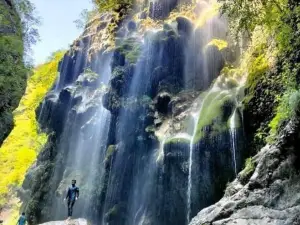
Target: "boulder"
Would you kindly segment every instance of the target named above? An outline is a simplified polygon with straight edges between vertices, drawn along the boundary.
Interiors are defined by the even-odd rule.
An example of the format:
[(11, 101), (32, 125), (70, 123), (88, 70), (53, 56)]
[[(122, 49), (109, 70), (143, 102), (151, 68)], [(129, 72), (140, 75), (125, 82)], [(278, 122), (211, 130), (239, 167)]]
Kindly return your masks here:
[(74, 219), (63, 221), (53, 221), (41, 224), (39, 225), (89, 225), (89, 223), (86, 219), (80, 218), (78, 219)]
[(188, 19), (184, 17), (178, 17), (176, 18), (177, 24), (177, 28), (179, 32), (179, 33), (183, 33), (187, 35), (190, 35), (191, 34), (193, 30), (193, 26), (192, 22)]

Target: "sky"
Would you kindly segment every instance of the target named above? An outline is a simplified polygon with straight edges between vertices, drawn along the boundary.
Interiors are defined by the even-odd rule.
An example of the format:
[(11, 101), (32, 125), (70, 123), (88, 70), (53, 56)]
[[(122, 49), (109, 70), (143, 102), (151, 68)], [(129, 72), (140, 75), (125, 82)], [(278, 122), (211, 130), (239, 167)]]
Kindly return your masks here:
[(79, 36), (82, 31), (78, 29), (73, 21), (79, 18), (81, 13), (83, 9), (92, 9), (92, 4), (90, 0), (32, 0), (30, 1), (36, 5), (38, 15), (41, 19), (42, 24), (39, 28), (39, 32), (41, 41), (36, 44), (33, 48), (33, 56), (34, 64), (37, 65), (43, 63), (51, 53), (57, 50), (62, 49), (67, 49), (70, 44)]

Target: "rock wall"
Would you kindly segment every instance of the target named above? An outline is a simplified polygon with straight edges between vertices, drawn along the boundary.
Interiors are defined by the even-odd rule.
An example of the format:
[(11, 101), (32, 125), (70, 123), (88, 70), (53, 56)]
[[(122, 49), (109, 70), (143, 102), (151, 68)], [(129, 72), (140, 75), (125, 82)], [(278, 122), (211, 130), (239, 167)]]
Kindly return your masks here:
[[(251, 165), (240, 173), (238, 178), (228, 186), (225, 192), (225, 196), (217, 203), (203, 210), (191, 221), (190, 225), (211, 224), (217, 225), (226, 224), (287, 224), (285, 225), (299, 224), (299, 209), (298, 199), (299, 177), (298, 172), (299, 168), (298, 164), (299, 158), (298, 148), (299, 138), (299, 123), (298, 119), (292, 119), (281, 133), (281, 135), (276, 144), (266, 146), (254, 157)], [(249, 169), (250, 166), (254, 169)]]
[[(257, 134), (267, 135), (270, 128), (270, 122), (278, 112), (275, 97), (281, 96), (285, 90), (282, 74), (284, 70), (284, 65), (292, 65), (297, 85), (299, 85), (299, 78), (300, 71), (298, 63), (296, 63), (299, 59), (299, 37), (296, 37), (297, 29), (295, 24), (299, 17), (297, 9), (299, 6), (298, 2), (291, 0), (288, 5), (290, 12), (284, 20), (292, 29), (290, 45), (293, 47), (283, 52), (278, 58), (274, 67), (265, 73), (266, 80), (254, 79), (248, 79), (246, 83), (246, 97), (244, 102), (245, 108), (245, 118), (248, 122), (245, 127), (248, 141), (248, 148), (255, 156), (247, 160), (245, 168), (238, 176), (236, 180), (228, 185), (223, 198), (213, 205), (200, 211), (196, 217), (191, 221), (190, 225), (201, 225), (212, 224), (216, 225), (235, 224), (259, 224), (263, 225), (270, 224), (279, 224), (292, 225), (300, 223), (299, 216), (299, 193), (298, 195), (299, 181), (299, 103), (295, 104), (294, 115), (285, 119), (279, 128), (278, 133), (275, 138), (267, 143), (266, 138), (256, 138)], [(262, 74), (258, 74), (257, 78), (262, 77)]]
[[(212, 32), (206, 35), (206, 29), (214, 25), (214, 30), (220, 30), (219, 23), (210, 24), (198, 29), (193, 21), (179, 15), (171, 23), (163, 23), (158, 31), (145, 33), (142, 38), (137, 32), (141, 24), (127, 18), (119, 22), (118, 29), (110, 35), (115, 35), (113, 44), (102, 44), (107, 40), (112, 39), (108, 32), (116, 21), (109, 15), (104, 13), (88, 24), (84, 33), (71, 47), (64, 57), (59, 68), (60, 76), (53, 88), (37, 110), (37, 117), (43, 130), (49, 133), (48, 143), (40, 154), (36, 164), (29, 170), (20, 193), (30, 224), (36, 224), (52, 220), (62, 220), (66, 215), (66, 206), (61, 203), (70, 180), (76, 177), (82, 194), (74, 209), (74, 217), (84, 217), (96, 224), (125, 225), (141, 224), (180, 225), (187, 223), (188, 207), (192, 217), (201, 209), (220, 199), (227, 182), (235, 178), (235, 169), (240, 169), (243, 161), (242, 154), (244, 143), (241, 127), (233, 127), (239, 138), (236, 144), (241, 152), (240, 157), (233, 159), (229, 121), (238, 109), (236, 102), (238, 86), (220, 72), (227, 62), (223, 52), (216, 46), (207, 44), (214, 38), (223, 38), (225, 34)], [(202, 117), (199, 111), (199, 123), (191, 121), (193, 108), (200, 109), (203, 96), (211, 94), (212, 98), (202, 106), (213, 110)], [(194, 129), (198, 138), (182, 139), (175, 138), (180, 132), (184, 132), (189, 136), (193, 136)], [(191, 191), (191, 207), (187, 200), (188, 183), (192, 179), (193, 184)], [(159, 133), (168, 124), (166, 134), (170, 135), (169, 140), (162, 140)], [(191, 177), (189, 168), (191, 147), (194, 153)], [(240, 121), (241, 115), (236, 113)]]

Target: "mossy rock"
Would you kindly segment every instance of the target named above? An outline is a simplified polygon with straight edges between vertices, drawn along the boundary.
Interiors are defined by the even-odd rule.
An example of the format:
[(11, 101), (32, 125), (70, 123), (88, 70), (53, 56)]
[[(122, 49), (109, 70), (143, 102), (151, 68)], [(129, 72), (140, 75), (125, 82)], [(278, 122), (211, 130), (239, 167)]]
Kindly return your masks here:
[(245, 167), (240, 173), (238, 176), (238, 178), (243, 185), (245, 185), (247, 183), (254, 172), (256, 167), (254, 160), (252, 158), (248, 158), (245, 163)]
[(136, 63), (141, 53), (141, 42), (134, 38), (128, 38), (121, 43), (121, 45), (117, 47), (115, 51), (118, 52), (125, 57), (125, 60), (132, 64)]
[(85, 73), (80, 74), (76, 81), (76, 85), (85, 86), (95, 87), (98, 83), (100, 80), (100, 76), (96, 73), (90, 70), (87, 70), (83, 72)]
[(114, 145), (109, 145), (106, 151), (105, 162), (108, 162), (116, 151), (117, 151), (117, 147)]
[[(230, 107), (234, 104), (233, 93), (230, 91), (212, 91), (207, 93), (203, 100), (202, 106), (199, 115), (195, 136), (193, 140), (193, 144), (197, 143), (203, 138), (205, 133), (204, 130), (205, 127), (210, 127), (211, 130), (217, 134), (225, 131), (228, 129), (227, 122), (228, 118), (223, 117), (227, 117), (226, 107), (232, 108)], [(223, 120), (226, 119), (226, 121)]]
[(190, 143), (190, 139), (181, 137), (173, 137), (175, 138), (170, 138), (165, 141), (165, 145), (176, 144), (182, 144), (189, 145)]

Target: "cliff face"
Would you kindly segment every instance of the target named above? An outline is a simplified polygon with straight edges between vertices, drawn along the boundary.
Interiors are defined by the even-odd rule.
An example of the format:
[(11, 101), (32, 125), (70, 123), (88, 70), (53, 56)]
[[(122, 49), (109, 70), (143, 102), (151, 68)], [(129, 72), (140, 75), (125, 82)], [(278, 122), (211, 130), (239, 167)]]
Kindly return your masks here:
[[(266, 79), (264, 81), (260, 80), (253, 85), (253, 80), (247, 79), (246, 86), (251, 87), (246, 91), (245, 112), (245, 130), (248, 134), (249, 146), (249, 150), (261, 148), (255, 156), (247, 161), (245, 169), (238, 175), (236, 180), (228, 185), (223, 198), (213, 205), (199, 212), (197, 216), (191, 221), (190, 225), (211, 224), (287, 224), (291, 225), (300, 223), (299, 216), (299, 194), (298, 194), (299, 182), (299, 101), (295, 99), (294, 112), (289, 117), (285, 117), (285, 121), (281, 125), (277, 135), (273, 136), (271, 141), (255, 137), (258, 134), (262, 135), (272, 127), (272, 121), (281, 114), (280, 108), (282, 103), (276, 102), (276, 96), (282, 95), (286, 90), (286, 86), (282, 77), (284, 68), (293, 68), (294, 73), (289, 72), (289, 81), (294, 83), (297, 93), (299, 82), (298, 78), (300, 74), (299, 63), (299, 36), (297, 36), (298, 30), (296, 24), (299, 19), (299, 3), (295, 1), (291, 0), (288, 5), (289, 12), (286, 16), (284, 21), (287, 23), (291, 30), (289, 46), (292, 47), (284, 50), (281, 56), (278, 57), (276, 63), (272, 69), (264, 72)], [(284, 108), (285, 113), (289, 111), (289, 105)], [(293, 102), (292, 98), (289, 98), (289, 103)]]
[(0, 127), (1, 131), (0, 136), (0, 146), (13, 128), (13, 119), (12, 112), (18, 105), (19, 101), (24, 93), (26, 86), (27, 71), (24, 65), (23, 58), (23, 49), (22, 32), (21, 21), (11, 0), (1, 0), (0, 3), (1, 14), (0, 29), (0, 96)]
[[(299, 196), (298, 192), (299, 184), (299, 155), (298, 150), (299, 146), (299, 121), (296, 119), (291, 121), (281, 133), (281, 136), (276, 144), (265, 146), (252, 160), (252, 170), (248, 168), (241, 172), (239, 177), (227, 187), (224, 197), (217, 203), (203, 210), (191, 221), (190, 225), (211, 224), (217, 225), (238, 224), (287, 224), (285, 225), (299, 224)], [(249, 179), (241, 179), (247, 175)]]
[[(37, 110), (37, 117), (42, 129), (49, 134), (48, 142), (29, 171), (19, 193), (31, 224), (62, 219), (66, 216), (66, 206), (61, 202), (71, 179), (76, 179), (81, 191), (81, 196), (75, 206), (74, 216), (86, 218), (95, 224), (126, 225), (144, 224), (179, 225), (187, 224), (203, 209), (191, 223), (196, 224), (212, 223), (220, 220), (238, 222), (244, 219), (241, 208), (247, 210), (248, 198), (252, 205), (264, 205), (254, 208), (253, 214), (248, 214), (249, 225), (255, 217), (254, 213), (265, 207), (268, 214), (271, 207), (279, 211), (288, 197), (274, 200), (279, 189), (271, 189), (273, 183), (283, 187), (289, 183), (275, 181), (290, 175), (283, 172), (287, 167), (291, 167), (296, 159), (297, 119), (290, 122), (277, 145), (268, 146), (256, 156), (247, 160), (245, 170), (238, 175), (243, 167), (246, 157), (253, 155), (258, 146), (265, 144), (265, 139), (258, 142), (255, 138), (262, 129), (269, 129), (268, 125), (276, 113), (276, 108), (280, 103), (270, 105), (277, 95), (285, 90), (276, 76), (283, 61), (273, 62), (272, 40), (261, 28), (255, 31), (249, 48), (239, 48), (227, 35), (227, 24), (224, 18), (220, 18), (215, 3), (201, 2), (186, 5), (179, 1), (151, 1), (133, 15), (123, 16), (122, 4), (116, 11), (103, 13), (94, 18), (87, 26), (85, 32), (73, 44), (60, 63), (58, 80)], [(235, 181), (227, 187), (226, 197), (214, 206), (204, 209), (221, 199), (227, 184), (237, 177)], [(276, 220), (283, 220), (288, 214), (276, 212)], [(290, 154), (282, 152), (288, 145), (292, 149)], [(263, 196), (268, 194), (275, 196), (268, 198)], [(261, 216), (263, 222), (267, 218)]]

